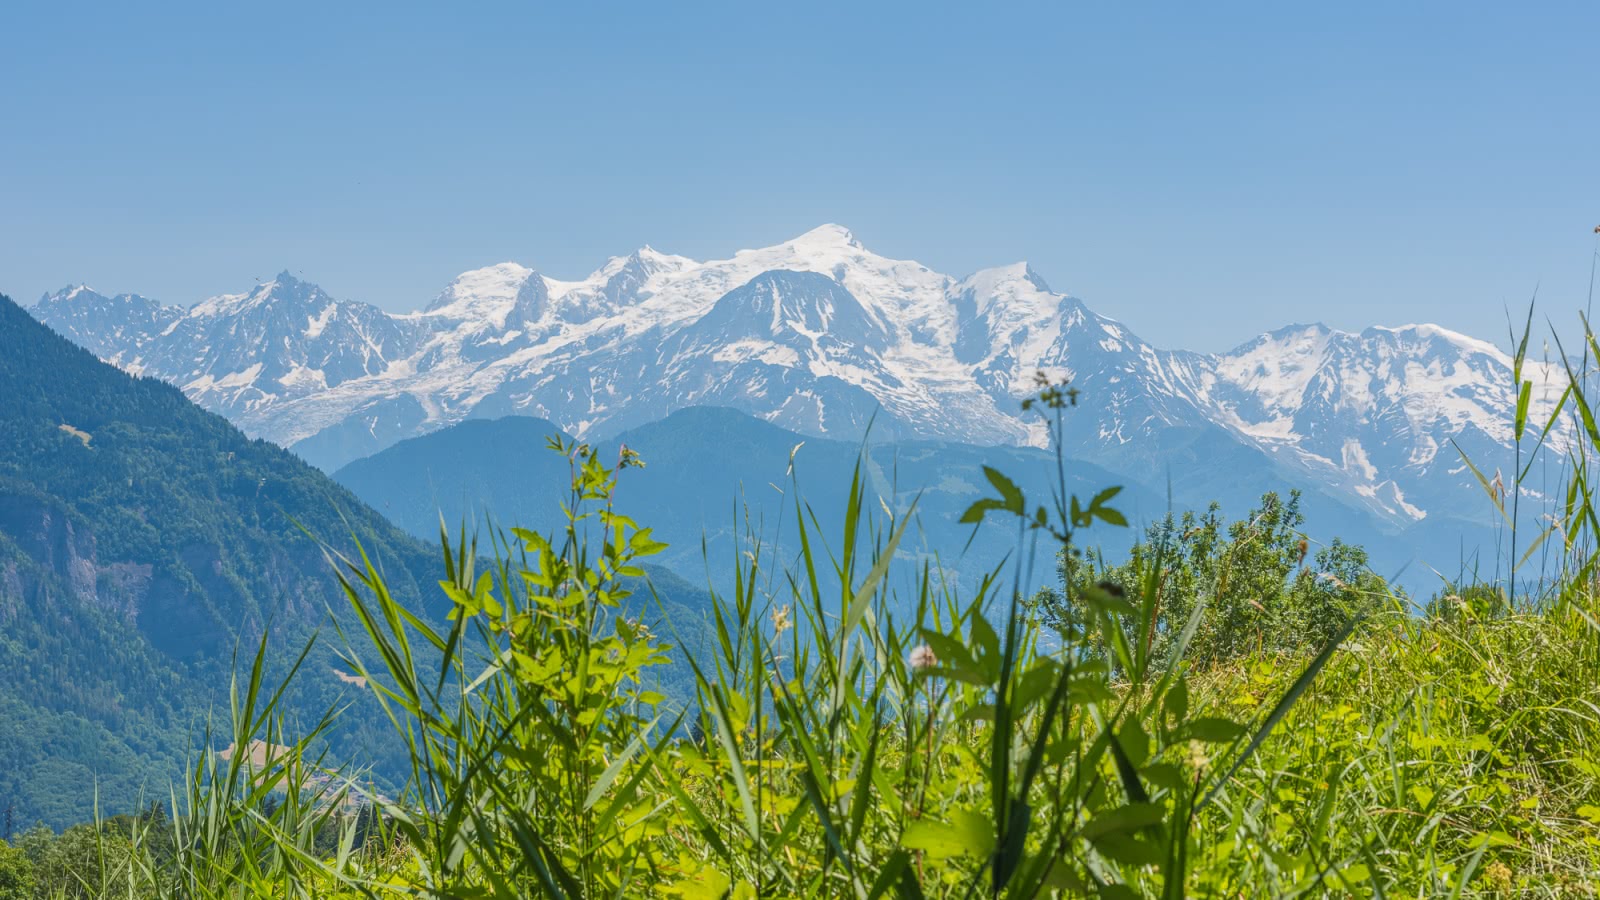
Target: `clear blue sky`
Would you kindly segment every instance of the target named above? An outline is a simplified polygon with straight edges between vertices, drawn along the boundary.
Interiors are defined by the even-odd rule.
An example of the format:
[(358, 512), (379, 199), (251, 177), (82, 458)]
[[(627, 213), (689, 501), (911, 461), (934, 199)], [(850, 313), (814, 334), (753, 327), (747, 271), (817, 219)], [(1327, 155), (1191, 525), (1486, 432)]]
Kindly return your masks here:
[(1175, 4), (698, 4), (371, 4), (90, 4), (12, 0), (0, 7), (0, 289), (25, 302), (71, 281), (183, 303), (247, 287), (287, 266), (338, 295), (403, 310), (421, 305), (461, 270), (510, 259), (571, 278), (641, 244), (703, 258), (779, 241), (826, 221), (845, 223), (871, 248), (955, 274), (1026, 258), (1049, 280), (1161, 345), (1219, 350), (1281, 323), (1316, 320), (1347, 328), (1430, 320), (1496, 340), (1504, 334), (1504, 305), (1524, 303), (1537, 284), (1552, 315), (1581, 305), (1600, 218), (1600, 4)]

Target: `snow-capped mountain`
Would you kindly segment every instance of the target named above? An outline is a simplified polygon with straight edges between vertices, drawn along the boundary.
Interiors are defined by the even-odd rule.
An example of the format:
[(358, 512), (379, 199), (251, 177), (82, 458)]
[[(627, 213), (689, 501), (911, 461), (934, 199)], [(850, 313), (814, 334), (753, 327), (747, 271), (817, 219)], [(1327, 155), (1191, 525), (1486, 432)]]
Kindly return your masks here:
[[(883, 437), (944, 439), (980, 444), (1042, 444), (1045, 426), (1018, 406), (1040, 369), (1069, 376), (1082, 399), (1068, 419), (1069, 453), (1148, 482), (1157, 473), (1210, 478), (1205, 467), (1258, 464), (1399, 527), (1476, 503), (1452, 439), (1492, 469), (1506, 456), (1515, 401), (1508, 356), (1483, 342), (1426, 324), (1348, 334), (1319, 326), (1290, 326), (1219, 355), (1160, 349), (1051, 286), (1025, 263), (954, 277), (870, 252), (841, 226), (826, 225), (782, 244), (703, 263), (645, 248), (610, 261), (582, 281), (558, 281), (520, 264), (505, 263), (461, 274), (419, 312), (394, 315), (367, 304), (336, 299), (286, 273), (246, 293), (212, 298), (182, 309), (131, 295), (106, 297), (79, 286), (48, 295), (32, 307), (35, 316), (117, 366), (176, 382), (197, 402), (329, 469), (407, 438), (468, 418), (519, 414), (543, 417), (578, 435), (607, 435), (698, 405), (729, 406), (801, 433), (855, 436), (869, 423)], [(1560, 380), (1540, 367), (1537, 401), (1553, 402)]]
[(184, 310), (135, 294), (123, 294), (112, 297), (102, 295), (86, 285), (75, 285), (44, 296), (32, 311), (34, 315), (106, 361), (129, 368), (145, 346), (162, 335), (172, 325), (184, 317)]
[[(1202, 396), (1214, 419), (1270, 452), (1280, 462), (1312, 479), (1363, 498), (1367, 505), (1400, 520), (1422, 520), (1431, 509), (1451, 509), (1481, 490), (1461, 459), (1462, 452), (1491, 472), (1509, 461), (1517, 393), (1511, 377), (1512, 359), (1493, 345), (1431, 325), (1369, 328), (1357, 335), (1314, 325), (1294, 326), (1261, 336), (1216, 360)], [(1523, 376), (1534, 381), (1530, 415), (1535, 435), (1566, 384), (1563, 369), (1530, 360)]]
[(247, 293), (213, 297), (185, 310), (161, 305), (133, 294), (107, 298), (80, 286), (44, 296), (32, 311), (37, 318), (121, 368), (177, 383), (199, 404), (240, 422), (259, 418), (281, 399), (319, 393), (354, 379), (380, 374), (414, 350), (416, 327), (367, 304), (332, 299), (318, 287), (283, 273)]

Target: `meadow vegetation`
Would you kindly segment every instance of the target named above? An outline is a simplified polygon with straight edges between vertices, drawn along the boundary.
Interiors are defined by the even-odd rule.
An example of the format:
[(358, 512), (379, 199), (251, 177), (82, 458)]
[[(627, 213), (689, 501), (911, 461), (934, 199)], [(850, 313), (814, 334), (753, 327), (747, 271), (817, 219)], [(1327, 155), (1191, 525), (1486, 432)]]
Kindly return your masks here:
[[(1597, 519), (1588, 469), (1600, 436), (1578, 372), (1548, 422), (1531, 422), (1528, 387), (1517, 410), (1518, 475), (1538, 452), (1564, 454), (1572, 478), (1540, 531), (1521, 540), (1557, 554), (1560, 570), (1535, 579), (1447, 585), (1426, 602), (1392, 592), (1354, 546), (1306, 544), (1296, 497), (1267, 496), (1246, 518), (1227, 524), (1218, 510), (1157, 521), (1128, 560), (1110, 564), (1092, 551), (1096, 533), (1125, 526), (1112, 486), (1092, 497), (1026, 497), (1003, 472), (986, 471), (993, 493), (967, 512), (974, 527), (1014, 529), (1018, 550), (970, 593), (924, 569), (910, 594), (891, 589), (890, 567), (915, 510), (881, 510), (856, 478), (843, 522), (819, 522), (797, 503), (790, 558), (750, 537), (733, 583), (703, 622), (634, 615), (627, 593), (659, 542), (610, 503), (636, 457), (603, 460), (584, 444), (556, 443), (572, 468), (565, 530), (441, 537), (441, 587), (454, 611), (440, 623), (405, 607), (366, 557), (334, 560), (362, 635), (342, 635), (347, 671), (362, 678), (410, 761), (405, 790), (384, 798), (309, 749), (338, 719), (286, 723), (258, 665), (236, 684), (232, 742), (284, 747), (266, 766), (204, 752), (164, 813), (83, 826), (58, 836), (29, 832), (0, 853), (0, 897), (779, 897), (1594, 896), (1600, 875), (1600, 610), (1595, 589)], [(655, 689), (654, 675), (687, 639), (708, 650), (691, 656), (693, 701), (677, 707)], [(1045, 381), (1031, 404), (1057, 435), (1070, 425), (1076, 393)], [(1525, 513), (1520, 478), (1484, 488), (1514, 535)], [(1030, 597), (1015, 588), (1032, 561), (1059, 566), (1061, 586)], [(1524, 338), (1512, 376), (1523, 380)]]

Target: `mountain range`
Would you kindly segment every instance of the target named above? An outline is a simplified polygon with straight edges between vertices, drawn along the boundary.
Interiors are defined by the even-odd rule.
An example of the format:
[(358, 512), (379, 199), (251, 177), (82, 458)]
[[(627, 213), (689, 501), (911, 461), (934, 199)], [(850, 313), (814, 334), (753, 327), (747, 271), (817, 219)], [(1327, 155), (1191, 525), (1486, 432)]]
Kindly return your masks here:
[[(0, 294), (0, 811), (22, 829), (40, 821), (58, 828), (169, 798), (169, 788), (213, 736), (230, 733), (229, 684), (269, 633), (264, 670), (273, 686), (313, 634), (321, 635), (285, 698), (285, 727), (306, 727), (332, 708), (345, 707), (328, 739), (332, 758), (396, 783), (404, 778), (404, 752), (372, 698), (357, 690), (339, 653), (345, 637), (362, 649), (362, 630), (340, 590), (322, 543), (353, 557), (356, 540), (383, 573), (395, 598), (439, 623), (450, 605), (436, 585), (442, 573), (436, 536), (430, 545), (406, 534), (322, 472), (273, 443), (247, 437), (221, 417), (202, 410), (171, 385), (118, 370), (54, 333)], [(647, 571), (669, 611), (688, 633), (707, 602), (702, 593), (654, 566)]]
[[(1434, 325), (1375, 327), (1353, 334), (1314, 324), (1286, 326), (1219, 355), (1157, 348), (1067, 293), (1054, 290), (1026, 262), (955, 277), (870, 252), (843, 226), (825, 225), (784, 243), (703, 262), (644, 248), (610, 260), (582, 281), (562, 281), (510, 262), (461, 274), (420, 311), (395, 315), (367, 303), (337, 299), (286, 272), (249, 290), (179, 308), (132, 294), (105, 296), (80, 285), (44, 296), (31, 309), (35, 316), (110, 363), (174, 383), (200, 405), (330, 471), (401, 441), (469, 419), (530, 415), (585, 439), (605, 439), (695, 405), (729, 407), (799, 434), (857, 440), (869, 424), (879, 438), (1033, 447), (1047, 442), (1044, 421), (1020, 408), (1039, 371), (1070, 379), (1079, 399), (1067, 420), (1065, 452), (1159, 493), (1170, 483), (1226, 484), (1241, 471), (1258, 471), (1340, 503), (1384, 534), (1484, 525), (1487, 504), (1461, 453), (1490, 473), (1510, 458), (1515, 398), (1508, 356), (1493, 345)], [(1557, 398), (1562, 381), (1543, 365), (1535, 368), (1534, 419)]]
[[(1493, 345), (1428, 324), (1345, 333), (1319, 325), (1288, 326), (1218, 355), (1156, 348), (1020, 264), (954, 277), (869, 252), (845, 228), (825, 226), (778, 245), (704, 263), (643, 248), (570, 282), (510, 262), (462, 274), (419, 311), (401, 314), (333, 296), (287, 272), (248, 291), (181, 306), (76, 286), (43, 297), (28, 312), (0, 297), (0, 802), (59, 825), (87, 817), (96, 783), (107, 806), (125, 808), (182, 766), (208, 711), (223, 701), (233, 651), (273, 627), (283, 653), (342, 608), (321, 552), (299, 527), (331, 540), (358, 534), (411, 603), (433, 604), (434, 554), (383, 517), (420, 537), (433, 536), (440, 515), (544, 527), (563, 481), (543, 438), (560, 433), (643, 453), (650, 467), (623, 480), (619, 505), (671, 541), (664, 563), (692, 580), (738, 552), (741, 528), (783, 549), (795, 512), (787, 478), (793, 467), (823, 529), (842, 516), (844, 486), (858, 459), (874, 503), (897, 514), (918, 497), (919, 533), (901, 554), (975, 580), (1015, 549), (1014, 533), (957, 528), (961, 509), (988, 491), (981, 466), (1006, 470), (1032, 498), (1045, 491), (1051, 464), (1044, 418), (1021, 407), (1041, 369), (1077, 390), (1063, 438), (1075, 492), (1125, 483), (1119, 502), (1135, 523), (1216, 500), (1238, 516), (1265, 491), (1304, 490), (1311, 536), (1366, 544), (1381, 575), (1418, 561), (1447, 573), (1494, 540), (1492, 511), (1463, 453), (1489, 476), (1510, 463), (1516, 402), (1508, 356)], [(330, 651), (319, 651), (291, 709), (311, 717), (348, 691)], [(384, 766), (373, 722), (356, 715), (334, 740), (340, 756)], [(705, 608), (705, 594), (660, 569), (651, 573), (686, 622)], [(1549, 365), (1530, 365), (1532, 420), (1539, 423), (1562, 385)]]

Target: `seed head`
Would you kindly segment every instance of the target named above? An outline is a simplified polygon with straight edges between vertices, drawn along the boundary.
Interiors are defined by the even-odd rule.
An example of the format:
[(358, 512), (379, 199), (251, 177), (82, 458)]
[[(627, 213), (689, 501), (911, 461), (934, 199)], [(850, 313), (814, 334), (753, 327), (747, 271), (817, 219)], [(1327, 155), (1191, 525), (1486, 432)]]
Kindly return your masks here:
[(909, 660), (912, 670), (918, 672), (930, 669), (937, 665), (938, 661), (934, 652), (929, 646), (924, 644), (911, 649)]
[(1514, 885), (1514, 877), (1512, 871), (1504, 862), (1497, 860), (1490, 863), (1484, 870), (1485, 879), (1496, 889), (1502, 891), (1509, 891)]

